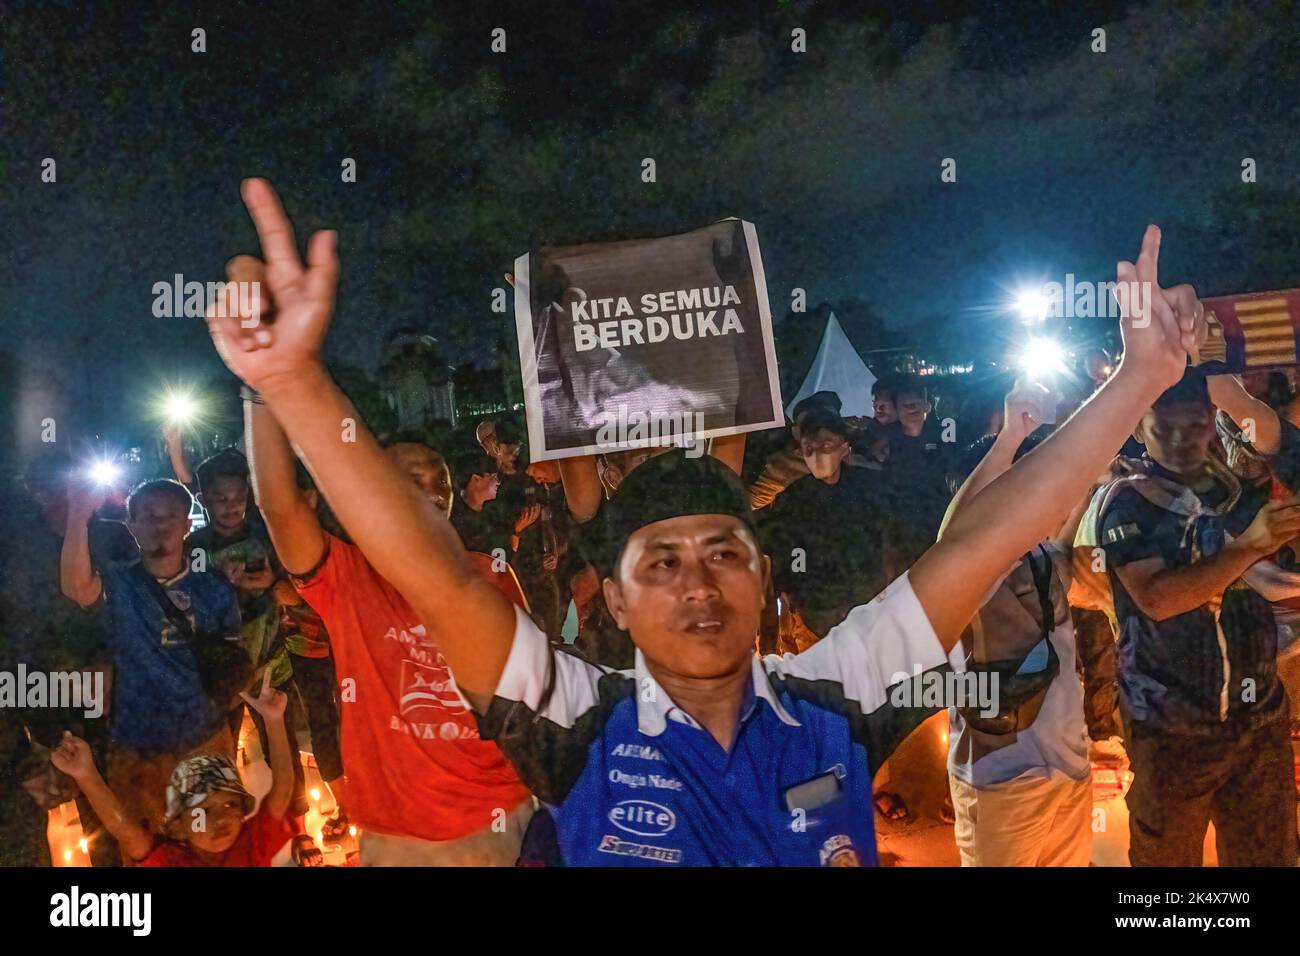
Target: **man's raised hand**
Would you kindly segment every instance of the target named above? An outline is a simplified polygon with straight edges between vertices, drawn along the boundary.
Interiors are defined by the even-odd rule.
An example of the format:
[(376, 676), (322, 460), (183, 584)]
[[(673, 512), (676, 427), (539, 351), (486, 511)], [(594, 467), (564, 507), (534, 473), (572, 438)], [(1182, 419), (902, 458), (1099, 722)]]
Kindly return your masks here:
[(1137, 263), (1119, 262), (1117, 266), (1117, 296), (1122, 314), (1121, 326), (1124, 344), (1124, 355), (1119, 369), (1131, 375), (1137, 373), (1155, 395), (1181, 380), (1190, 356), (1195, 362), (1198, 354), (1197, 318), (1203, 310), (1191, 287), (1184, 285), (1162, 290), (1158, 280), (1158, 264), (1161, 236), (1159, 227), (1150, 224), (1145, 232)]
[(264, 669), (262, 682), (258, 695), (254, 697), (246, 692), (239, 693), (248, 706), (260, 714), (268, 721), (282, 719), (287, 708), (288, 699), (287, 695), (271, 686), (271, 668), (268, 664)]
[[(260, 281), (259, 295), (239, 295), (237, 285), (227, 285), (222, 300), (208, 309), (207, 324), (215, 346), (228, 367), (253, 388), (262, 390), (280, 380), (291, 380), (304, 371), (322, 364), (321, 352), (335, 302), (338, 273), (337, 238), (333, 231), (319, 231), (310, 238), (305, 268), (299, 256), (291, 226), (273, 189), (264, 179), (248, 179), (242, 185), (242, 197), (257, 230), (265, 260), (264, 268), (255, 260), (237, 257), (228, 268), (232, 282)], [(263, 302), (273, 307), (273, 321), (270, 309), (262, 308)]]
[(98, 511), (106, 499), (108, 487), (97, 483), (92, 483), (79, 476), (69, 483), (67, 492), (69, 517), (84, 524)]
[(85, 741), (65, 730), (61, 742), (50, 754), (51, 764), (60, 772), (79, 782), (95, 771), (91, 749)]
[(1008, 440), (1014, 439), (1016, 447), (1045, 421), (1050, 418), (1049, 412), (1054, 410), (1057, 399), (1046, 386), (1039, 382), (1019, 380), (1004, 398), (1004, 420), (1003, 431), (1007, 433)]

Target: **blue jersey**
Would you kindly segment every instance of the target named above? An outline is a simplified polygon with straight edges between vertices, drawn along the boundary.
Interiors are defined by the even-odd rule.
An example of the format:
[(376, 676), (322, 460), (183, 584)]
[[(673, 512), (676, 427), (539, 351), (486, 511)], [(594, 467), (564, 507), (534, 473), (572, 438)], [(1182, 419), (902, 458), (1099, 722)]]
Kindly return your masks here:
[[(148, 586), (147, 573), (138, 563), (101, 572), (106, 626), (114, 666), (111, 729), (112, 741), (136, 750), (153, 751), (179, 750), (195, 745), (214, 732), (219, 716), (205, 694), (195, 656), (177, 625), (169, 620)], [(197, 639), (239, 640), (240, 618), (236, 595), (225, 579), (213, 573), (185, 570), (175, 578), (159, 582), (169, 599), (188, 619)]]
[(482, 735), (497, 742), (527, 784), (549, 807), (562, 862), (571, 865), (796, 865), (873, 865), (876, 860), (871, 786), (874, 773), (904, 737), (938, 707), (909, 706), (919, 694), (897, 693), (927, 671), (944, 671), (952, 667), (905, 575), (869, 604), (854, 609), (827, 637), (802, 654), (756, 658), (733, 741), (727, 749), (674, 703), (647, 670), (639, 651), (634, 669), (619, 671), (594, 665), (552, 646), (526, 615), (518, 612), (512, 650), (488, 712), (480, 721)]

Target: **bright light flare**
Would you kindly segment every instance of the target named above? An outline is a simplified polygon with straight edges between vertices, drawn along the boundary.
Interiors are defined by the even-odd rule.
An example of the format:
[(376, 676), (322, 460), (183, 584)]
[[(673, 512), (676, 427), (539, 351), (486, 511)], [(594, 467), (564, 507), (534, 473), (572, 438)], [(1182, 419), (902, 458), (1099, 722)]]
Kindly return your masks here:
[(1050, 338), (1038, 337), (1029, 340), (1016, 362), (1031, 380), (1039, 380), (1067, 371), (1065, 350), (1060, 343)]
[(115, 484), (121, 476), (121, 468), (110, 460), (101, 459), (92, 463), (88, 469), (91, 480), (98, 486), (110, 486)]
[(1013, 303), (1013, 307), (1017, 314), (1027, 323), (1043, 322), (1047, 317), (1051, 306), (1049, 299), (1038, 290), (1032, 289), (1026, 289), (1017, 293)]
[(167, 420), (171, 423), (178, 425), (184, 425), (188, 423), (194, 418), (198, 411), (197, 404), (191, 395), (183, 393), (171, 393), (164, 399), (162, 409)]

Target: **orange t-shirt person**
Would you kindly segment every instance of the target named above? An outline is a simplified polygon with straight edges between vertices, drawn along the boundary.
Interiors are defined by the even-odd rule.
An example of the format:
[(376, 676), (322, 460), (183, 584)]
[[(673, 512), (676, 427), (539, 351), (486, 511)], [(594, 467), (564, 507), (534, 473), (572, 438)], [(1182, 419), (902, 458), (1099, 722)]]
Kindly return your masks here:
[[(413, 837), (430, 841), (453, 841), (490, 827), (500, 814), (518, 808), (531, 795), (496, 744), (481, 739), (474, 716), (461, 699), (437, 643), (399, 593), (377, 573), (356, 546), (326, 534), (326, 554), (316, 569), (292, 579), (302, 596), (321, 617), (331, 637), (340, 689), (342, 755), (347, 775), (348, 816), (363, 830), (395, 837)], [(527, 605), (510, 566), (495, 572), (490, 556), (470, 552), (475, 567), (517, 605)]]

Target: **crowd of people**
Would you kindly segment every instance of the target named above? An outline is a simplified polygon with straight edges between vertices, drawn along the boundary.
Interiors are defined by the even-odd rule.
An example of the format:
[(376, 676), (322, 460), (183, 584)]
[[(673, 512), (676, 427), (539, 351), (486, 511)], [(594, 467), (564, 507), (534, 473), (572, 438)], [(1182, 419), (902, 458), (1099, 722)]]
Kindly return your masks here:
[[(1157, 285), (1159, 234), (1153, 227), (1120, 276), (1155, 287), (1147, 316), (1123, 318), (1123, 358), (1089, 354), (1069, 396), (1022, 378), (992, 405), (964, 415), (960, 434), (944, 428), (921, 378), (878, 381), (871, 416), (845, 416), (839, 395), (823, 390), (798, 403), (785, 430), (711, 440), (706, 455), (654, 447), (532, 462), (519, 423), (505, 415), (480, 421), (453, 447), (434, 447), (423, 433), (370, 434), (321, 357), (339, 270), (332, 233), (316, 234), (301, 262), (286, 217), (266, 182), (243, 187), (266, 259), (232, 259), (228, 279), (262, 284), (262, 314), (241, 316), (237, 296), (208, 315), (216, 350), (244, 384), (244, 441), (190, 468), (179, 432), (166, 435), (173, 475), (146, 480), (124, 497), (86, 482), (57, 447), (28, 465), (7, 540), (23, 544), (0, 564), (1, 670), (104, 673), (109, 703), (99, 720), (67, 708), (0, 707), (0, 861), (47, 866), (45, 810), (75, 798), (95, 865), (321, 865), (321, 848), (301, 824), (307, 805), (300, 749), (308, 749), (338, 808), (321, 837), (357, 832), (360, 865), (872, 865), (879, 819), (903, 821), (912, 813), (889, 771), (893, 750), (928, 717), (949, 712), (949, 815), (963, 865), (1087, 866), (1092, 851), (1092, 764), (1131, 767), (1129, 839), (1133, 865), (1199, 865), (1208, 824), (1215, 825), (1221, 865), (1294, 865), (1297, 854), (1292, 708), (1284, 684), (1300, 587), (1291, 540), (1300, 535), (1300, 412), (1285, 374), (1206, 378), (1195, 367), (1202, 310), (1190, 287)], [(247, 718), (271, 770), (270, 791), (250, 794), (234, 750)], [(982, 699), (932, 699), (920, 689), (937, 675), (950, 687), (987, 688)], [(195, 499), (206, 519), (191, 531)]]

